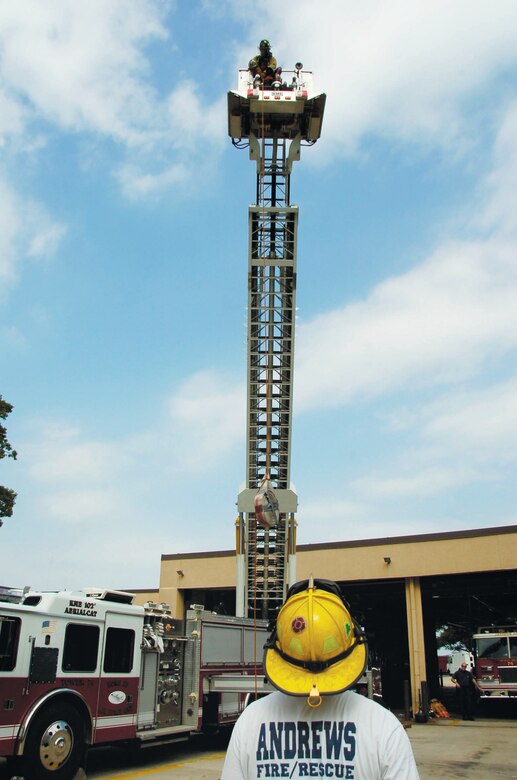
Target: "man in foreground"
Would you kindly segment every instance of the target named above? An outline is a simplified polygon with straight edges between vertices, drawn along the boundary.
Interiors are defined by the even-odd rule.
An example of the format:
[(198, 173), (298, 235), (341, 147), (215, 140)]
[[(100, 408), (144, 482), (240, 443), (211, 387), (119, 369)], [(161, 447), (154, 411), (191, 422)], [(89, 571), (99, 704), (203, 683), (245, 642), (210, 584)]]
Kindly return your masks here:
[(354, 780), (418, 780), (418, 774), (410, 743), (401, 724), (395, 716), (378, 704), (348, 689), (360, 679), (366, 666), (367, 650), (364, 634), (352, 617), (337, 585), (331, 581), (309, 579), (293, 585), (278, 615), (275, 627), (265, 646), (264, 665), (266, 676), (277, 691), (254, 702), (242, 713), (233, 730), (220, 780), (251, 780), (276, 777), (299, 778), (303, 777), (348, 778)]

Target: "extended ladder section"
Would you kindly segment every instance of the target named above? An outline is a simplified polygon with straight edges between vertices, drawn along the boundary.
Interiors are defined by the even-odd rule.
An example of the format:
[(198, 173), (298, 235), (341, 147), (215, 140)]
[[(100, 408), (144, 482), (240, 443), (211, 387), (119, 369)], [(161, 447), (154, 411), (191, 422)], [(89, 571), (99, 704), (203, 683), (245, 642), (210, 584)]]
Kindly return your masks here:
[[(290, 176), (293, 162), (299, 159), (301, 142), (314, 143), (319, 136), (325, 100), (325, 95), (313, 95), (307, 87), (312, 85), (312, 75), (296, 70), (289, 86), (285, 83), (273, 90), (265, 90), (252, 83), (248, 71), (239, 72), (239, 90), (228, 94), (229, 133), (236, 147), (249, 147), (251, 159), (257, 162), (257, 203), (249, 208), (248, 270), (247, 439), (246, 485), (239, 495), (237, 527), (237, 615), (270, 618), (284, 600), (287, 586), (295, 581), (295, 536), (297, 497), (290, 485), (292, 408), (293, 389), (298, 208), (290, 204)], [(259, 523), (255, 513), (257, 492), (266, 484), (271, 487), (278, 509), (275, 523)]]

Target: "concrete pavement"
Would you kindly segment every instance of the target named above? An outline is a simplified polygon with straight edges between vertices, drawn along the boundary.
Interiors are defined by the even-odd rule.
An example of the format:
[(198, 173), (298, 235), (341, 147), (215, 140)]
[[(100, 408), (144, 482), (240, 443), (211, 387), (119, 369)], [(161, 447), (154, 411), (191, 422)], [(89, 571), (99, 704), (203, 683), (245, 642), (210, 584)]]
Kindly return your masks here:
[(478, 720), (471, 722), (453, 719), (447, 720), (432, 720), (425, 724), (413, 724), (407, 732), (412, 745), (421, 780), (453, 779), (467, 778), (471, 780), (513, 780), (517, 778), (517, 723), (512, 721)]
[[(447, 720), (432, 720), (425, 724), (412, 724), (407, 733), (412, 744), (421, 780), (465, 780), (517, 780), (517, 721), (478, 720), (471, 722), (451, 719)], [(160, 761), (156, 763), (106, 772), (101, 769), (88, 772), (88, 780), (219, 780), (224, 758), (224, 752), (211, 753), (196, 752), (181, 754), (172, 761)]]

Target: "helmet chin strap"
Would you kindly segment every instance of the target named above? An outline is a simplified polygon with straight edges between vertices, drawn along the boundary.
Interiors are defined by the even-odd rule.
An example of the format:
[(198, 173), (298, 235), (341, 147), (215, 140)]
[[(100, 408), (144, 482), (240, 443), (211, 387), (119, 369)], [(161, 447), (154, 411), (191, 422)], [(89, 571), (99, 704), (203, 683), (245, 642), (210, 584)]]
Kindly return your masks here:
[(308, 705), (313, 708), (316, 708), (320, 706), (322, 702), (322, 698), (319, 692), (317, 685), (314, 682), (313, 684), (307, 700)]

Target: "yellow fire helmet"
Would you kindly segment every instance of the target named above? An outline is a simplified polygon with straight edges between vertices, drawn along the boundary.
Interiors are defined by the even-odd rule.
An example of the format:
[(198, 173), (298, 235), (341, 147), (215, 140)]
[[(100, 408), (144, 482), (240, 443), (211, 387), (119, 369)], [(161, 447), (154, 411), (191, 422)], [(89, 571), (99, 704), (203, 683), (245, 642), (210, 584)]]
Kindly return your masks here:
[(294, 696), (307, 696), (309, 705), (315, 707), (321, 704), (322, 696), (343, 692), (352, 686), (363, 675), (367, 658), (367, 647), (364, 633), (353, 619), (336, 583), (312, 578), (292, 585), (278, 615), (275, 626), (265, 646), (264, 667), (267, 679), (280, 691)]

